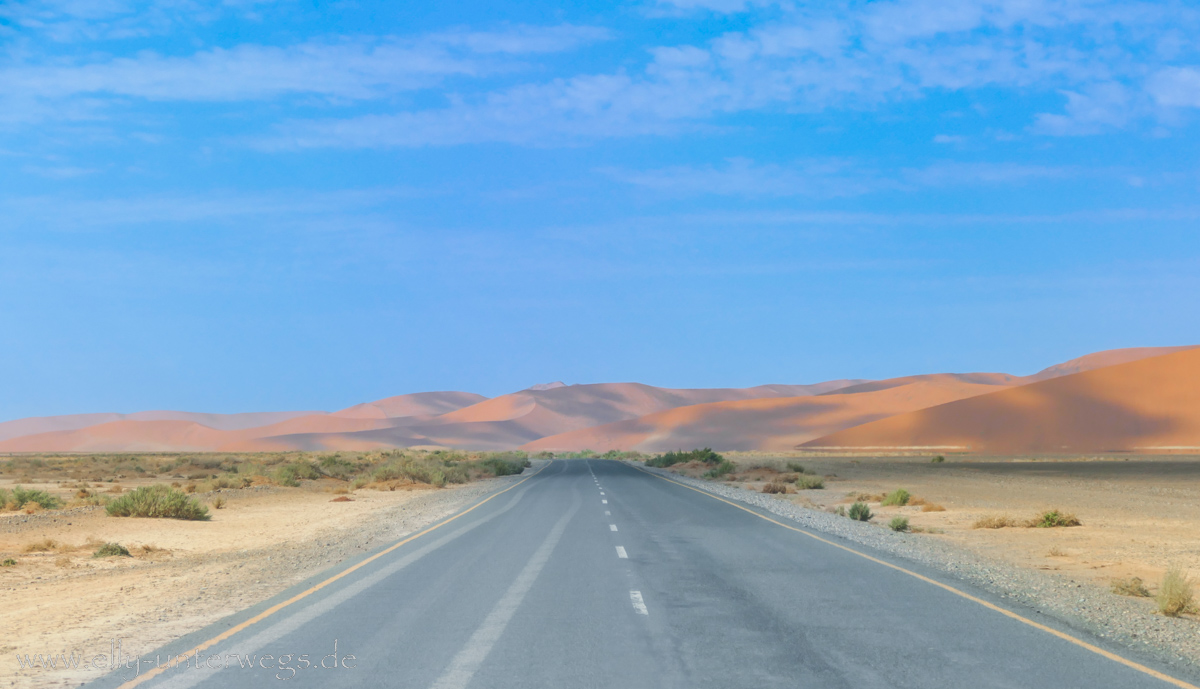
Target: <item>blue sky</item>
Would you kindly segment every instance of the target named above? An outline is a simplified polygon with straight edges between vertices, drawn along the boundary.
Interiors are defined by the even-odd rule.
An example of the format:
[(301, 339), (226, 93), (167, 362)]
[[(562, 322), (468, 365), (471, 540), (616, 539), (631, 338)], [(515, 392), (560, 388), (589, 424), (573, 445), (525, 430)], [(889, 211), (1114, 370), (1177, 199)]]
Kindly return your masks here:
[(0, 14), (0, 418), (88, 411), (326, 409), (405, 392), (456, 388), (494, 395), (542, 382), (638, 381), (672, 387), (734, 386), (941, 371), (998, 370), (1022, 374), (1086, 352), (1116, 347), (1200, 342), (1200, 136), (1200, 12), (1185, 3), (1084, 1), (785, 3), (730, 0), (487, 3), (9, 0)]

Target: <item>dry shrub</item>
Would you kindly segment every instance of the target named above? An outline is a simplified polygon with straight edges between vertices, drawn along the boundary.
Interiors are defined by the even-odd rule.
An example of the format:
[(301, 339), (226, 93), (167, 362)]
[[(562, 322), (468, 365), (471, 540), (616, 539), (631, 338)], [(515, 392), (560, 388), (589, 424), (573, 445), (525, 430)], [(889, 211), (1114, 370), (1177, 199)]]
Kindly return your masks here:
[(1194, 612), (1196, 608), (1194, 600), (1193, 583), (1180, 565), (1174, 565), (1169, 567), (1164, 576), (1155, 599), (1160, 613), (1170, 617), (1176, 617), (1186, 612)]
[(197, 492), (197, 484), (193, 483), (188, 483), (184, 488), (185, 492), (190, 494)]
[(119, 494), (123, 492), (123, 488), (118, 484), (113, 484), (106, 492), (110, 493)]
[(976, 520), (972, 526), (975, 529), (996, 529), (1019, 526), (1019, 522), (1011, 517), (1000, 515), (986, 515)]
[(23, 548), (23, 552), (29, 553), (34, 552), (48, 552), (59, 548), (61, 544), (53, 539), (47, 538), (28, 544)]
[(344, 495), (343, 495), (332, 499), (330, 502), (350, 502), (355, 500)]
[(1064, 557), (1068, 556), (1068, 552), (1062, 549), (1057, 546), (1052, 546), (1048, 552), (1046, 556), (1053, 557)]
[(926, 499), (919, 497), (910, 497), (907, 503), (908, 506), (922, 506), (926, 504)]
[(219, 510), (224, 508), (226, 504), (226, 501), (224, 497), (216, 497), (212, 503), (213, 508)]
[(1127, 579), (1114, 579), (1111, 583), (1111, 590), (1114, 594), (1137, 597), (1150, 597), (1151, 593), (1146, 587), (1142, 579), (1135, 576)]
[(55, 559), (55, 565), (60, 568), (66, 568), (71, 567), (72, 563), (70, 558), (66, 556), (61, 556)]
[(771, 494), (784, 494), (792, 492), (787, 484), (780, 482), (771, 482), (762, 487), (761, 492)]
[(1082, 525), (1080, 520), (1070, 513), (1064, 513), (1057, 510), (1049, 510), (1037, 516), (1028, 522), (1025, 526), (1040, 528), (1073, 527)]
[(937, 512), (946, 511), (946, 508), (940, 505), (940, 504), (925, 502), (923, 503), (921, 511), (924, 512)]

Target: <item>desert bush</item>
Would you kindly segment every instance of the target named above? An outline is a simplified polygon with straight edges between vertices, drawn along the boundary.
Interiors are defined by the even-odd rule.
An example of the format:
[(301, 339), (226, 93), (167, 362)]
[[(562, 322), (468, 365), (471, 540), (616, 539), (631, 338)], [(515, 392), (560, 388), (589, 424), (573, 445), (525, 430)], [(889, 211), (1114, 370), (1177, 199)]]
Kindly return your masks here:
[(291, 487), (298, 487), (300, 480), (311, 480), (319, 478), (321, 474), (314, 468), (312, 464), (305, 462), (294, 462), (278, 467), (272, 474), (271, 478), (277, 483), (282, 486)]
[(158, 484), (140, 487), (113, 500), (107, 505), (106, 510), (110, 516), (127, 517), (169, 518), (189, 520), (209, 520), (210, 516), (207, 508), (185, 493), (166, 485)]
[(1165, 616), (1176, 617), (1186, 612), (1194, 612), (1195, 608), (1193, 588), (1193, 583), (1180, 566), (1174, 565), (1167, 569), (1155, 598), (1159, 612)]
[(104, 544), (93, 553), (92, 558), (119, 557), (131, 557), (130, 552), (123, 546), (114, 542), (110, 542)]
[(647, 466), (663, 468), (676, 464), (697, 461), (712, 465), (720, 465), (728, 460), (708, 447), (701, 449), (695, 449), (687, 452), (680, 450), (670, 452), (650, 458), (645, 461)]
[(803, 475), (798, 477), (795, 483), (798, 488), (805, 489), (824, 489), (824, 482), (823, 477)]
[(56, 541), (49, 538), (43, 538), (45, 539), (28, 544), (23, 548), (23, 552), (29, 553), (34, 552), (48, 552), (56, 549), (61, 545)]
[(946, 458), (942, 455), (936, 455), (931, 459), (931, 463), (944, 463)]
[(847, 516), (851, 519), (864, 522), (868, 521), (874, 516), (870, 510), (867, 504), (860, 502), (854, 502), (847, 511)]
[(33, 489), (27, 489), (17, 484), (11, 491), (0, 489), (0, 507), (11, 510), (22, 510), (28, 505), (33, 504), (43, 509), (56, 509), (62, 506), (62, 501), (43, 490)]
[(773, 494), (783, 494), (787, 493), (789, 488), (787, 484), (782, 482), (770, 482), (763, 486), (761, 490), (762, 493)]
[(940, 505), (935, 503), (925, 502), (921, 507), (921, 512), (936, 512), (945, 511), (944, 507)]
[(479, 465), (495, 476), (499, 477), (503, 476), (520, 474), (527, 467), (532, 464), (526, 459), (516, 459), (510, 460), (497, 457), (482, 460)]
[(222, 509), (226, 506), (226, 501), (224, 497), (217, 496), (213, 501), (212, 505), (214, 509)]
[(843, 516), (843, 517), (847, 516), (846, 508), (842, 505), (839, 505), (833, 509), (833, 513), (839, 516)]
[(910, 531), (909, 519), (898, 516), (891, 519), (888, 525), (891, 530), (899, 532)]
[(905, 506), (911, 497), (909, 492), (902, 488), (894, 490), (890, 493), (886, 494), (881, 502), (881, 506)]
[(802, 464), (795, 462), (787, 462), (786, 465), (789, 471), (794, 472), (800, 474), (806, 474), (806, 469)]
[(341, 480), (347, 480), (357, 473), (357, 468), (354, 463), (343, 458), (338, 454), (321, 456), (317, 464), (317, 469), (326, 476)]
[(985, 515), (974, 522), (971, 528), (978, 529), (996, 529), (1019, 526), (1018, 522), (1010, 517), (1002, 515)]
[(1081, 522), (1072, 514), (1062, 513), (1057, 510), (1052, 510), (1044, 512), (1029, 522), (1030, 527), (1044, 528), (1067, 527), (1080, 526)]
[(1111, 591), (1116, 594), (1121, 595), (1137, 597), (1150, 597), (1151, 593), (1146, 587), (1142, 579), (1135, 576), (1127, 579), (1114, 579), (1111, 583)]
[(714, 479), (723, 477), (735, 471), (737, 467), (735, 464), (727, 460), (722, 459), (719, 464), (710, 469), (703, 474), (704, 478)]
[(423, 483), (439, 487), (452, 483), (465, 483), (468, 478), (466, 470), (456, 464), (439, 461), (430, 456), (401, 457), (392, 460), (375, 470), (372, 477), (375, 482), (384, 483), (395, 481), (407, 481), (413, 483)]
[(0, 566), (7, 567), (15, 566), (18, 562), (13, 558), (7, 558), (0, 562)]

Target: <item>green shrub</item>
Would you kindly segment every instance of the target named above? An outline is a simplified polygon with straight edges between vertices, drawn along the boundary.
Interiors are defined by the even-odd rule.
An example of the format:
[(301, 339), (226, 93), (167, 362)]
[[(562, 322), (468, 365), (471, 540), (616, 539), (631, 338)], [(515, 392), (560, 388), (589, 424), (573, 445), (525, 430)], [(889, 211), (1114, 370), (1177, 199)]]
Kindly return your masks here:
[(795, 482), (798, 488), (805, 489), (824, 489), (824, 483), (823, 478), (815, 476), (801, 475)]
[(896, 489), (890, 493), (886, 494), (881, 502), (881, 506), (903, 506), (907, 504), (911, 496), (905, 489)]
[(0, 566), (7, 567), (15, 566), (18, 562), (13, 558), (7, 558), (0, 562)]
[(45, 509), (56, 509), (62, 506), (62, 501), (43, 490), (33, 489), (26, 489), (17, 484), (11, 491), (0, 489), (0, 506), (8, 509), (17, 510), (24, 508), (28, 503), (34, 503)]
[(311, 480), (319, 478), (320, 474), (311, 464), (304, 462), (295, 462), (281, 466), (275, 470), (272, 477), (280, 486), (294, 487), (299, 486), (299, 481), (304, 479)]
[(467, 471), (455, 463), (436, 460), (435, 455), (410, 457), (402, 456), (376, 469), (372, 476), (374, 481), (384, 483), (392, 481), (404, 480), (414, 483), (423, 483), (439, 487), (444, 486), (449, 483), (465, 483), (468, 479)]
[(704, 478), (714, 479), (723, 477), (735, 471), (736, 469), (736, 465), (730, 461), (722, 459), (720, 463), (703, 474)]
[(787, 466), (788, 470), (797, 473), (801, 474), (805, 474), (806, 470), (804, 466), (796, 462), (788, 462), (786, 466)]
[(347, 480), (357, 472), (357, 468), (354, 463), (343, 458), (337, 454), (322, 456), (317, 465), (318, 470), (326, 476), (341, 480)]
[(1041, 514), (1033, 519), (1030, 525), (1039, 528), (1070, 527), (1081, 525), (1081, 521), (1072, 514), (1062, 513), (1057, 510), (1051, 510)]
[(931, 458), (931, 463), (944, 463), (946, 458), (942, 455), (938, 455)]
[(207, 508), (183, 492), (166, 485), (156, 485), (140, 487), (109, 502), (105, 510), (110, 516), (126, 517), (169, 518), (191, 520), (209, 520), (210, 516)]
[(708, 447), (685, 452), (680, 450), (670, 452), (647, 459), (645, 463), (649, 466), (663, 468), (682, 463), (697, 461), (712, 465), (719, 465), (727, 460), (722, 456)]
[(891, 530), (898, 532), (904, 532), (910, 530), (909, 520), (905, 517), (897, 516), (890, 520), (888, 525)]
[(110, 542), (103, 545), (94, 552), (92, 558), (118, 557), (131, 557), (129, 551), (123, 546), (117, 543)]
[(1167, 569), (1158, 591), (1155, 597), (1159, 612), (1165, 616), (1176, 617), (1183, 613), (1195, 611), (1194, 595), (1192, 582), (1180, 566), (1174, 565)]
[(530, 466), (530, 462), (524, 459), (518, 460), (507, 460), (499, 458), (485, 459), (480, 465), (497, 477), (520, 474), (528, 466)]
[(847, 516), (854, 520), (866, 522), (870, 520), (873, 516), (867, 504), (860, 502), (856, 502), (852, 504), (847, 512)]

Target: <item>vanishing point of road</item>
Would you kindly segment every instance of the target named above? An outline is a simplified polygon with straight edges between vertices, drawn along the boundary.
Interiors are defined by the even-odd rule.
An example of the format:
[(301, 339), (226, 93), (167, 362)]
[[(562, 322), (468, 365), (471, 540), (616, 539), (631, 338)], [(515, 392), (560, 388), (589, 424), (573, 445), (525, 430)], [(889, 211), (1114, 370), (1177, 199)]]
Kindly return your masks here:
[(155, 669), (152, 656), (137, 670), (124, 669), (94, 681), (93, 686), (156, 689), (282, 687), (443, 689), (838, 688), (891, 687), (1113, 689), (1192, 687), (1177, 673), (944, 576), (823, 534), (806, 532), (777, 519), (613, 460), (556, 460), (471, 507), (391, 547), (342, 565), (259, 606), (171, 644), (160, 652), (184, 658), (176, 667)]

